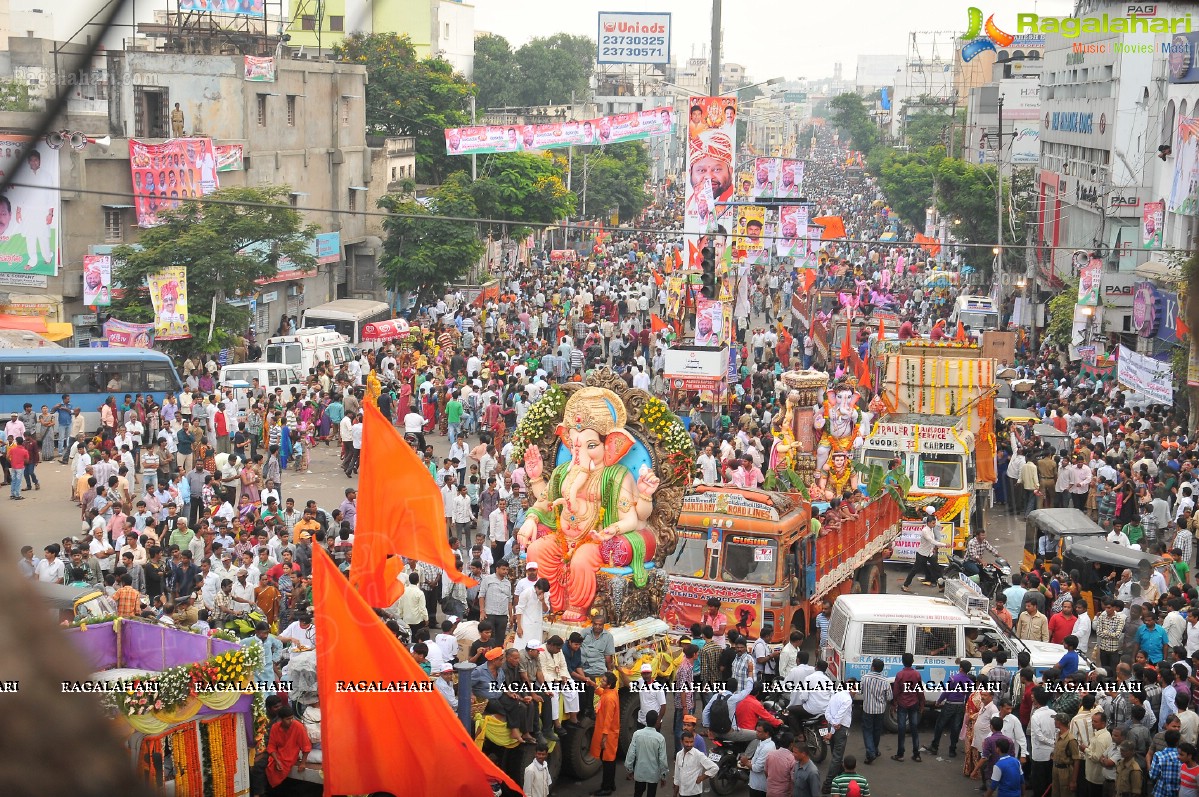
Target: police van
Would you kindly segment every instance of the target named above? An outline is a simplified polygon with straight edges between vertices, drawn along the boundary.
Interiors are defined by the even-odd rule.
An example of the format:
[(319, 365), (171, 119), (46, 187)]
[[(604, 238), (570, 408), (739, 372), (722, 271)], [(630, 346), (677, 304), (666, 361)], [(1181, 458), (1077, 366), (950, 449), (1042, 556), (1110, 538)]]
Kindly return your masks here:
[[(829, 627), (828, 675), (836, 681), (857, 681), (870, 670), (873, 658), (884, 660), (884, 674), (892, 679), (902, 668), (902, 655), (910, 652), (914, 657), (914, 667), (925, 682), (946, 682), (959, 668), (959, 661), (966, 657), (974, 664), (976, 674), (982, 665), (981, 657), (966, 656), (968, 632), (974, 632), (973, 645), (1007, 650), (1006, 670), (1017, 673), (1019, 652), (1028, 651), (1031, 665), (1038, 674), (1055, 666), (1067, 651), (1062, 645), (1022, 640), (990, 615), (989, 602), (971, 580), (951, 580), (946, 583), (945, 597), (881, 594), (846, 594), (836, 599)], [(897, 729), (892, 706), (885, 718), (885, 725), (892, 731)], [(1080, 670), (1091, 670), (1092, 664), (1080, 653)]]

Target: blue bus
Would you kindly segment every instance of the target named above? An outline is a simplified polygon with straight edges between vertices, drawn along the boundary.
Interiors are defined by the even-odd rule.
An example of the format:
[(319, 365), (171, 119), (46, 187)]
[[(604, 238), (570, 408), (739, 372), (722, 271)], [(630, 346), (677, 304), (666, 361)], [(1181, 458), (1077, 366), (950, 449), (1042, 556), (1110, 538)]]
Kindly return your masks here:
[(128, 348), (46, 348), (0, 349), (0, 416), (6, 417), (13, 412), (20, 413), (27, 402), (37, 414), (43, 404), (51, 408), (60, 403), (62, 394), (70, 395), (72, 404), (83, 410), (89, 432), (99, 428), (99, 408), (108, 396), (115, 396), (119, 407), (124, 395), (149, 394), (161, 405), (167, 393), (180, 393), (182, 384), (172, 362), (165, 354), (151, 350)]

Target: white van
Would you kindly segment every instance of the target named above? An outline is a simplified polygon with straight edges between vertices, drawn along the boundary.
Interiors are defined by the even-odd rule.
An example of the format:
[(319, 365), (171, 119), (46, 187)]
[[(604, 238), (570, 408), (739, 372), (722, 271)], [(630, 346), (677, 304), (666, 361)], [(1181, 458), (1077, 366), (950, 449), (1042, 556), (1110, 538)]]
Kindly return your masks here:
[(261, 387), (273, 392), (274, 388), (281, 387), (285, 389), (291, 386), (298, 386), (302, 384), (298, 370), (292, 367), (276, 363), (262, 362), (250, 362), (224, 366), (220, 369), (219, 376), (220, 384), (236, 382), (244, 382), (252, 385), (255, 379)]
[[(1006, 669), (1016, 674), (1019, 653), (1026, 650), (1030, 655), (1030, 665), (1039, 674), (1055, 666), (1066, 652), (1064, 646), (1018, 639), (1003, 625), (990, 616), (988, 600), (959, 582), (949, 581), (945, 593), (953, 598), (884, 594), (846, 594), (836, 598), (829, 628), (829, 646), (828, 675), (836, 681), (858, 680), (869, 671), (874, 657), (885, 661), (884, 674), (892, 678), (902, 667), (902, 654), (913, 653), (914, 666), (924, 681), (946, 682), (959, 668), (959, 660), (965, 657), (966, 632), (971, 629), (978, 631), (977, 643), (1006, 648), (1008, 655)], [(1080, 651), (1080, 670), (1090, 670), (1093, 666)], [(981, 658), (969, 657), (977, 671), (982, 665)], [(894, 716), (889, 712), (887, 725), (895, 729)]]
[(983, 331), (1000, 329), (1000, 308), (991, 296), (961, 295), (956, 298), (954, 307), (949, 317), (948, 322), (951, 334), (959, 321), (965, 325), (973, 336), (979, 336)]
[(296, 370), (301, 379), (306, 379), (319, 362), (332, 362), (335, 370), (342, 364), (356, 358), (345, 336), (327, 328), (306, 328), (298, 330), (293, 334), (273, 337), (269, 338), (265, 349), (265, 359), (267, 363), (274, 363), (286, 366)]

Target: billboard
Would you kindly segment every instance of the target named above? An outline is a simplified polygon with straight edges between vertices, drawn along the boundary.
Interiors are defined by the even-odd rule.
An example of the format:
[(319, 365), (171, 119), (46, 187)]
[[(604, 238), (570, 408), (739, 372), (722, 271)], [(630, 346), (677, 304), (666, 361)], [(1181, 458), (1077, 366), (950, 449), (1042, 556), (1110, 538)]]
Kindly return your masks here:
[(189, 338), (186, 272), (186, 266), (173, 266), (147, 278), (148, 286), (154, 314), (154, 333), (158, 340), (175, 340)]
[(91, 307), (106, 307), (111, 305), (111, 281), (112, 275), (110, 255), (84, 255), (83, 260), (83, 303)]
[[(32, 147), (25, 165), (15, 176), (15, 184), (0, 199), (0, 273), (54, 276), (57, 272), (60, 232), (59, 151), (39, 144)], [(18, 167), (23, 149), (31, 145), (27, 136), (0, 134), (0, 177), (12, 174)]]
[(151, 227), (159, 223), (158, 214), (165, 210), (177, 207), (183, 200), (209, 194), (218, 188), (216, 151), (210, 138), (175, 138), (160, 144), (150, 144), (134, 139), (129, 139), (129, 146), (135, 208), (139, 227)]
[(694, 97), (689, 97), (688, 118), (687, 179), (685, 185), (684, 234), (687, 252), (684, 269), (699, 270), (702, 262), (701, 250), (710, 243), (715, 243), (713, 232), (723, 240), (729, 228), (722, 229), (715, 223), (714, 204), (724, 204), (732, 198), (734, 188), (737, 100), (732, 97)]
[(1165, 203), (1159, 202), (1144, 202), (1143, 209), (1142, 236), (1144, 249), (1160, 247), (1162, 243)]
[[(764, 597), (762, 588), (746, 585), (714, 582), (671, 575), (668, 579), (667, 592), (661, 607), (661, 617), (674, 629), (688, 629), (694, 623), (701, 622), (710, 598), (718, 598), (721, 603), (720, 611), (725, 615), (728, 630), (743, 631), (756, 637), (760, 630), (763, 617)], [(679, 529), (679, 539), (695, 540), (689, 544), (703, 543), (707, 533), (689, 529)], [(763, 546), (761, 551), (755, 550), (755, 555), (773, 554), (773, 548)]]
[(673, 113), (669, 106), (578, 121), (570, 121), (533, 125), (487, 125), (444, 129), (447, 155), (489, 154), (523, 151), (536, 151), (580, 145), (608, 144), (669, 135), (673, 129)]
[(252, 82), (275, 82), (275, 59), (271, 57), (264, 57), (244, 56), (244, 80)]
[(1039, 140), (1040, 122), (1035, 120), (1025, 120), (1013, 122), (1013, 136), (1011, 148), (1011, 163), (1015, 166), (1031, 166), (1039, 163)]
[(1199, 66), (1196, 62), (1196, 48), (1199, 44), (1199, 32), (1188, 32), (1173, 35), (1169, 44), (1163, 46), (1167, 59), (1168, 74), (1170, 83), (1199, 83)]
[(179, 0), (178, 5), (180, 12), (187, 12), (191, 11), (238, 15), (261, 18), (265, 16), (265, 0)]
[(771, 199), (776, 198), (799, 198), (802, 194), (802, 187), (804, 176), (805, 162), (801, 160), (781, 158), (759, 157), (753, 160), (752, 186), (747, 196), (753, 198)]
[(671, 63), (671, 14), (651, 12), (602, 12), (598, 14), (597, 48), (597, 64), (637, 64), (654, 65)]
[(1184, 215), (1199, 215), (1199, 137), (1199, 118), (1179, 116), (1178, 123), (1177, 148), (1175, 152), (1175, 167), (1167, 207), (1168, 211)]
[(116, 319), (110, 319), (103, 324), (105, 340), (97, 346), (98, 341), (92, 340), (92, 347), (120, 347), (153, 348), (154, 340), (154, 324), (139, 324), (120, 321)]
[(805, 204), (798, 206), (783, 206), (779, 208), (779, 234), (776, 253), (780, 257), (801, 257), (805, 254), (807, 249), (809, 210)]
[(243, 170), (243, 164), (244, 148), (242, 144), (232, 144), (228, 145), (215, 145), (214, 149), (217, 161), (217, 172), (230, 171), (239, 171)]

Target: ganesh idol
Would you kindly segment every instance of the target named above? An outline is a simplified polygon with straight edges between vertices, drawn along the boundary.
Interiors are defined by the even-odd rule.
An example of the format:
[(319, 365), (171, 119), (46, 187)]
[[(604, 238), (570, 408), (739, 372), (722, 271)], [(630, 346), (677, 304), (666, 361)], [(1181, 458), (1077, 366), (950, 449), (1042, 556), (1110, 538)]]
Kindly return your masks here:
[(814, 427), (822, 433), (817, 446), (816, 459), (816, 471), (823, 471), (831, 453), (849, 453), (862, 444), (863, 438), (861, 429), (862, 415), (857, 405), (859, 399), (854, 380), (850, 379), (839, 383), (830, 391), (822, 407), (815, 407)]
[(527, 552), (527, 561), (538, 563), (540, 575), (550, 581), (550, 606), (566, 622), (579, 622), (586, 617), (597, 593), (597, 574), (602, 567), (631, 565), (635, 574), (644, 572), (644, 563), (652, 558), (657, 540), (646, 524), (653, 511), (652, 499), (660, 481), (646, 465), (636, 478), (620, 461), (636, 442), (626, 429), (627, 415), (623, 402), (609, 389), (588, 386), (575, 391), (565, 403), (562, 421), (555, 432), (571, 458), (553, 469), (546, 479), (541, 453), (535, 445), (528, 448), (523, 461), (536, 500), (518, 534), (519, 543)]

